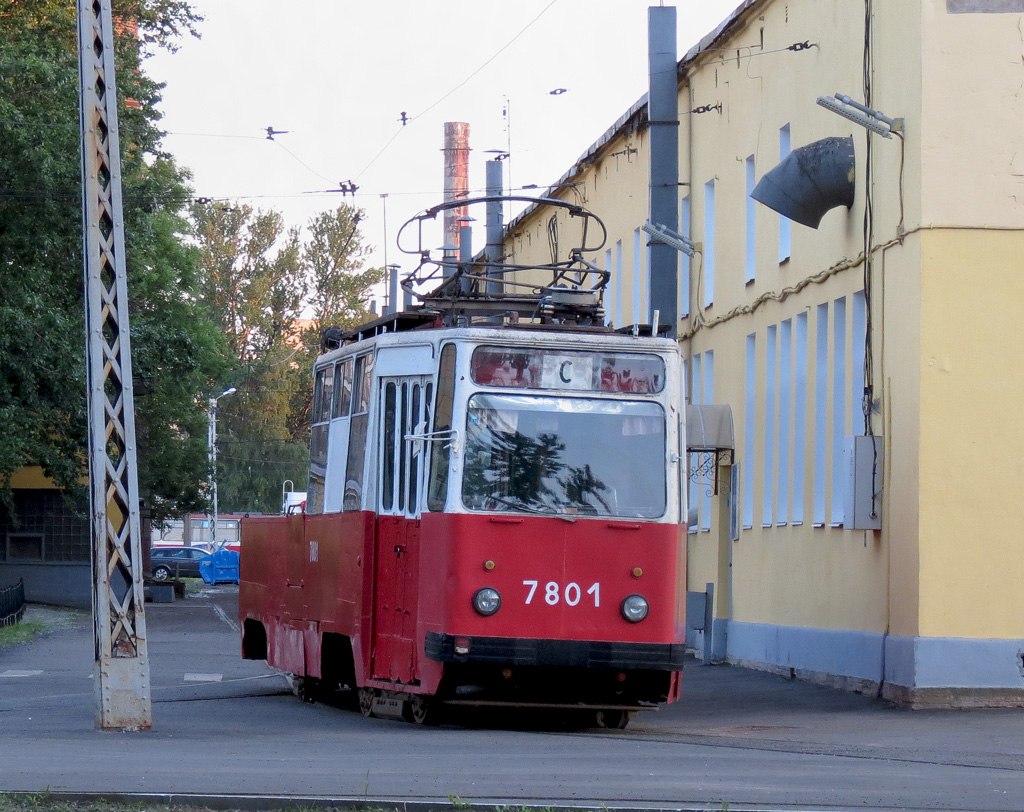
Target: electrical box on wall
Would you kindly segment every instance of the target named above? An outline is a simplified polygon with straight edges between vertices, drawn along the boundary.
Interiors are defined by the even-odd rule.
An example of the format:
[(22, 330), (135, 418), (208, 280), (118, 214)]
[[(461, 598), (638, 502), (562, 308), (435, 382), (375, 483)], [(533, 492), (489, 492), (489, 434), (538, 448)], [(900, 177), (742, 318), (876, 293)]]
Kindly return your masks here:
[(882, 436), (846, 436), (844, 443), (844, 458), (846, 466), (846, 485), (844, 507), (844, 528), (858, 530), (881, 530), (881, 494), (883, 478), (883, 458), (884, 446)]

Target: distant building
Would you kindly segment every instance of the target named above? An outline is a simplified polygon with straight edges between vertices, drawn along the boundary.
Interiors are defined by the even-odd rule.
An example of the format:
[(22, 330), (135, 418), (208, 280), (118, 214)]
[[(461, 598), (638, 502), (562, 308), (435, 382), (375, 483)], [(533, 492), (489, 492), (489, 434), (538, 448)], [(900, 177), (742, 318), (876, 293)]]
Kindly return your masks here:
[(87, 497), (77, 502), (55, 487), (39, 468), (27, 468), (15, 473), (11, 481), (16, 518), (0, 503), (0, 589), (24, 579), (27, 601), (90, 609), (92, 604), (91, 555), (91, 535)]
[[(92, 608), (92, 545), (88, 498), (84, 495), (78, 501), (56, 487), (37, 467), (21, 469), (11, 480), (16, 518), (0, 503), (0, 590), (24, 578), (27, 601), (84, 609)], [(160, 527), (152, 528), (151, 544), (158, 545), (209, 546), (212, 542), (209, 516), (194, 513), (187, 519), (169, 519)], [(217, 537), (229, 546), (238, 546), (240, 539), (240, 514), (218, 515)]]
[[(192, 514), (186, 518), (167, 519), (159, 528), (154, 528), (152, 534), (152, 545), (157, 546), (207, 546), (213, 543), (211, 528), (211, 516), (204, 514)], [(236, 545), (240, 543), (240, 524), (243, 514), (219, 514), (217, 518), (217, 540), (228, 545)]]
[[(1024, 98), (1019, 91), (1023, 4), (1018, 0), (747, 0), (678, 64), (680, 222), (664, 224), (699, 244), (695, 256), (679, 258), (678, 330), (688, 363), (688, 397), (692, 404), (730, 404), (734, 418), (735, 453), (692, 454), (689, 498), (698, 518), (688, 537), (689, 590), (710, 591), (711, 616), (693, 635), (702, 655), (873, 693), (916, 707), (1024, 704), (1024, 618), (1018, 590), (1024, 579), (1024, 430), (1017, 416), (1024, 394), (1018, 349), (1024, 315)], [(589, 261), (613, 272), (606, 299), (608, 318), (616, 327), (652, 321), (648, 220), (650, 127), (646, 97), (627, 111), (566, 173), (548, 194), (588, 207), (609, 225), (608, 241)], [(756, 185), (791, 153), (828, 138), (853, 138), (852, 205), (827, 208), (817, 229), (794, 222), (750, 198)], [(572, 245), (574, 222), (539, 205), (523, 213), (506, 228), (505, 249), (514, 262), (548, 261), (551, 244)], [(815, 103), (839, 92), (897, 119), (898, 135), (885, 139)], [(791, 178), (784, 192), (805, 195)]]

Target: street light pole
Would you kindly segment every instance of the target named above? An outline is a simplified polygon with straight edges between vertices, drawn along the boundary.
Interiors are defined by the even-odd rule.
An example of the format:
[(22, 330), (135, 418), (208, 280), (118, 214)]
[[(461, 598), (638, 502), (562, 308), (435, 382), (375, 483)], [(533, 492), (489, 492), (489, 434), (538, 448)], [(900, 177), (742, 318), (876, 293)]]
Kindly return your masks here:
[(237, 390), (234, 386), (222, 392), (219, 396), (209, 398), (208, 419), (208, 447), (212, 493), (213, 509), (210, 526), (212, 543), (216, 545), (217, 538), (218, 504), (217, 475), (216, 467), (217, 463), (217, 441), (216, 424), (218, 404), (219, 399), (234, 394)]

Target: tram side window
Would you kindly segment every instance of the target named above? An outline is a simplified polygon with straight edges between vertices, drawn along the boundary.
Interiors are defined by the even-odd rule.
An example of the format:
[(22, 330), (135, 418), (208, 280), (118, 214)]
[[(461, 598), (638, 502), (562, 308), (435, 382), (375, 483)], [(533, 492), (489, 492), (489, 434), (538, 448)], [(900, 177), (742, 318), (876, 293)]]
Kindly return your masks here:
[(315, 372), (313, 399), (312, 412), (313, 418), (313, 422), (316, 422), (316, 417), (320, 411), (323, 398), (325, 369), (321, 368)]
[(353, 379), (353, 358), (347, 358), (338, 365), (335, 378), (333, 413), (332, 414), (335, 418), (348, 416), (351, 402)]
[(384, 403), (382, 455), (382, 480), (381, 509), (386, 510), (391, 510), (394, 503), (394, 453), (396, 426), (396, 383), (388, 382), (385, 387), (384, 396)]
[[(414, 449), (410, 448), (410, 456), (408, 468), (408, 509), (410, 513), (415, 514), (417, 510), (417, 504), (418, 466), (419, 458)], [(422, 393), (420, 384), (416, 383), (411, 387), (410, 423), (409, 428), (412, 433), (416, 431), (420, 410)], [(423, 411), (428, 418), (429, 406)], [(429, 393), (429, 384), (426, 389)]]
[(320, 400), (319, 408), (315, 413), (314, 422), (325, 422), (330, 420), (335, 376), (335, 368), (332, 366), (323, 370), (323, 389), (322, 396)]
[(316, 372), (312, 410), (312, 424), (310, 446), (310, 463), (321, 467), (326, 465), (328, 434), (328, 428), (334, 380), (334, 366), (320, 369)]
[[(456, 373), (456, 349), (454, 344), (446, 344), (441, 351), (437, 388), (437, 399), (433, 432), (451, 431)], [(439, 512), (444, 510), (447, 495), (450, 454), (450, 443), (443, 441), (430, 442), (431, 452), (427, 505), (429, 510)]]
[(321, 475), (310, 472), (308, 489), (309, 493), (306, 510), (306, 513), (314, 515), (323, 513), (324, 498), (325, 488), (324, 479)]
[[(406, 482), (404, 475), (406, 468), (406, 458), (407, 446), (406, 442), (400, 442), (399, 449), (398, 506), (399, 511), (405, 511)], [(408, 410), (409, 386), (408, 382), (402, 382), (400, 390), (400, 408), (399, 421), (400, 431), (404, 437), (408, 425)]]
[(353, 412), (351, 420), (349, 443), (346, 466), (345, 486), (343, 500), (343, 511), (360, 510), (362, 498), (370, 393), (370, 386), (372, 381), (373, 355), (369, 353), (357, 357), (355, 361), (354, 377), (355, 389), (352, 394)]

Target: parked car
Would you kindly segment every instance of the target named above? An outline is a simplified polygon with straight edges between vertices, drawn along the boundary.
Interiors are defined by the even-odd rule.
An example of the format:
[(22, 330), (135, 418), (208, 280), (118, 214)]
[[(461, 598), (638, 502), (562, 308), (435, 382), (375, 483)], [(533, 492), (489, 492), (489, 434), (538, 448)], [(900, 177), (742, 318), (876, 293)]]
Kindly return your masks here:
[(206, 550), (196, 547), (156, 547), (151, 550), (151, 569), (154, 580), (163, 581), (173, 577), (178, 578), (182, 577), (195, 578), (200, 578), (199, 562), (210, 554)]

